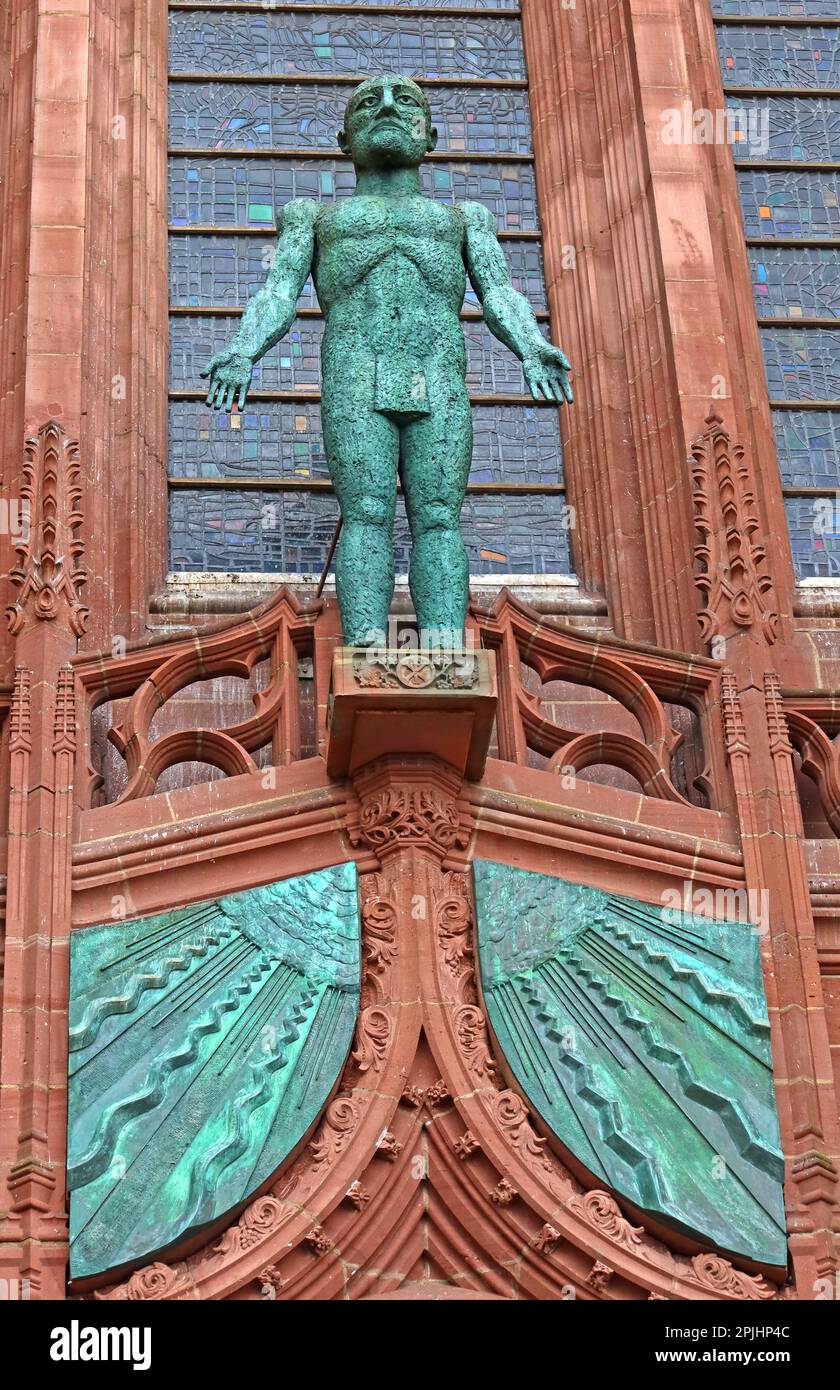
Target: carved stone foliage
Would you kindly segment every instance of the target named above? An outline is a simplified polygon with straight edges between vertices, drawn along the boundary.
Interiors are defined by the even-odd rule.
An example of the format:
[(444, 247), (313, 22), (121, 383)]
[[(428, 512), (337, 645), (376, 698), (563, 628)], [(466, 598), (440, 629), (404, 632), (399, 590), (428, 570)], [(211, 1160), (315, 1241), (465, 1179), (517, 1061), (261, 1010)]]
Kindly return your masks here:
[(456, 846), (464, 846), (468, 841), (468, 834), (461, 825), (459, 810), (455, 798), (436, 787), (391, 785), (372, 792), (362, 800), (358, 828), (358, 840), (380, 856), (398, 848), (427, 845), (436, 852), (444, 854)]
[(691, 1264), (697, 1283), (710, 1290), (740, 1299), (757, 1300), (772, 1298), (774, 1293), (773, 1287), (759, 1275), (753, 1276), (734, 1268), (730, 1261), (720, 1256), (710, 1253), (703, 1253), (693, 1257)]
[(194, 1297), (190, 1282), (183, 1271), (172, 1268), (163, 1263), (158, 1262), (136, 1271), (125, 1284), (108, 1290), (96, 1291), (94, 1295), (95, 1299), (109, 1301), (159, 1301), (165, 1299), (180, 1299)]
[(81, 473), (78, 441), (69, 438), (61, 424), (50, 420), (25, 445), (21, 487), (21, 507), (12, 542), (18, 558), (9, 578), (19, 591), (15, 602), (6, 610), (11, 632), (16, 635), (29, 621), (62, 621), (76, 637), (85, 631), (89, 611), (82, 597), (87, 578), (84, 555)]
[(606, 1235), (617, 1244), (631, 1251), (640, 1245), (645, 1230), (642, 1226), (634, 1227), (623, 1216), (617, 1202), (608, 1193), (594, 1189), (585, 1193), (573, 1196), (569, 1204), (570, 1208), (576, 1211), (592, 1226)]
[[(770, 1033), (756, 933), (674, 908), (659, 908), (545, 875), (479, 860), (474, 862), (479, 956), (487, 1017), (511, 1072), (535, 1110), (581, 1164), (634, 1205), (717, 1246), (767, 1265), (786, 1263), (786, 1231), (782, 1191), (783, 1166), (770, 1055)], [(635, 1233), (604, 1193), (590, 1193), (575, 1201), (589, 1223), (629, 1249)], [(542, 1155), (545, 1141), (529, 1136), (527, 1108), (510, 1090), (495, 1097), (498, 1116), (516, 1145)]]
[(389, 649), (376, 656), (361, 652), (353, 657), (354, 679), (359, 686), (367, 688), (439, 689), (444, 690), (471, 689), (478, 683), (479, 669), (472, 652), (446, 653), (439, 651), (424, 651)]
[(702, 639), (711, 644), (716, 637), (729, 637), (740, 631), (755, 628), (770, 645), (777, 640), (779, 625), (778, 604), (769, 570), (749, 468), (742, 445), (733, 442), (718, 415), (710, 411), (705, 429), (692, 446), (691, 461), (695, 527), (698, 538), (695, 547), (695, 583), (702, 601), (699, 616)]
[[(564, 777), (582, 772), (596, 764), (623, 770), (637, 780), (645, 795), (681, 804), (690, 804), (674, 783), (671, 763), (685, 736), (672, 725), (665, 703), (686, 704), (703, 712), (703, 725), (714, 702), (716, 669), (711, 663), (693, 661), (670, 654), (630, 650), (538, 616), (504, 590), (492, 611), (475, 611), (483, 645), (497, 652), (499, 679), (498, 744), (500, 757), (529, 766), (529, 749), (549, 760), (545, 772)], [(617, 723), (605, 724), (603, 711), (607, 702), (600, 698), (598, 728), (587, 732), (560, 724), (537, 694), (525, 687), (521, 673), (524, 664), (541, 683), (564, 682), (580, 688), (578, 699), (607, 696), (616, 706)], [(723, 803), (723, 790), (711, 786), (707, 770), (693, 780), (714, 805)]]
[[(167, 1246), (224, 1215), (267, 1181), (303, 1137), (333, 1089), (347, 1055), (358, 1006), (360, 965), (357, 875), (353, 863), (346, 864), (133, 922), (87, 929), (72, 936), (68, 1182), (71, 1193), (71, 1272), (74, 1278), (91, 1277)], [(239, 1222), (240, 1244), (261, 1234), (260, 1220), (274, 1219), (276, 1199), (265, 1197)], [(380, 1033), (370, 1008), (367, 1065), (378, 1068)], [(339, 1112), (335, 1101), (327, 1114), (331, 1122)]]

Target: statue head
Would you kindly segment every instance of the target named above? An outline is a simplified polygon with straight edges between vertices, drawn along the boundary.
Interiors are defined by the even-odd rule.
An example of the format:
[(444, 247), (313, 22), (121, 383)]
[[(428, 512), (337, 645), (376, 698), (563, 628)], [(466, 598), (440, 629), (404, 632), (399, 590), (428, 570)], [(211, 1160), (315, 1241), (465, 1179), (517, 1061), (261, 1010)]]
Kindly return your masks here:
[(366, 80), (354, 89), (345, 109), (344, 129), (338, 133), (338, 146), (353, 162), (356, 169), (369, 169), (419, 166), (426, 154), (436, 147), (437, 131), (431, 126), (431, 113), (427, 97), (418, 84), (411, 79), (391, 74), (384, 74)]

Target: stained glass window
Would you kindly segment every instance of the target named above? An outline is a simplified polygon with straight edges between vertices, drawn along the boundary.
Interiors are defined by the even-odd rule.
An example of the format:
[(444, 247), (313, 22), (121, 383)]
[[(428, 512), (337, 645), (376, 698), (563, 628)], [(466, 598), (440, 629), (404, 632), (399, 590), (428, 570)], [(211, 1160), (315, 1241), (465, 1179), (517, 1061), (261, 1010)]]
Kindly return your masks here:
[(732, 140), (738, 160), (824, 161), (840, 159), (840, 101), (827, 98), (756, 98), (730, 97), (728, 102)]
[(761, 318), (797, 319), (816, 317), (836, 317), (840, 322), (840, 248), (776, 247), (769, 245), (749, 247), (749, 254), (757, 312)]
[[(548, 331), (521, 24), (515, 4), (474, 2), (475, 15), (439, 14), (440, 3), (393, 4), (393, 15), (356, 6), (247, 11), (223, 0), (210, 0), (202, 8), (170, 6), (169, 182), (171, 563), (175, 569), (320, 574), (337, 516), (321, 434), (319, 400), (322, 318), (311, 280), (305, 287), (291, 331), (257, 366), (245, 411), (208, 411), (200, 370), (231, 336), (243, 306), (262, 284), (273, 257), (276, 216), (292, 197), (330, 202), (353, 193), (353, 167), (337, 151), (336, 137), (353, 80), (390, 69), (425, 80), (439, 137), (436, 153), (422, 169), (424, 192), (441, 202), (481, 201), (497, 221), (514, 284), (526, 295)], [(518, 360), (488, 333), (471, 288), (463, 306), (467, 383), (473, 403), (473, 462), (462, 527), (474, 574), (566, 573), (569, 569), (569, 515), (564, 498), (558, 412), (530, 401)], [(397, 569), (407, 569), (408, 528), (400, 500), (397, 515)]]
[(748, 27), (725, 25), (717, 28), (718, 47), (724, 81), (727, 85), (768, 88), (784, 87), (801, 88), (838, 88), (840, 84), (840, 28), (820, 28), (772, 26)]
[[(174, 148), (269, 150), (276, 149), (322, 149), (337, 153), (336, 132), (341, 129), (348, 92), (347, 84), (254, 83), (182, 83), (172, 80), (169, 96), (169, 144)], [(434, 116), (440, 151), (467, 152), (492, 156), (498, 153), (528, 154), (532, 151), (528, 91), (518, 88), (440, 87), (434, 89)]]
[(230, 12), (219, 6), (211, 21), (201, 12), (170, 13), (170, 70), (174, 73), (196, 72), (219, 74), (245, 71), (263, 74), (347, 74), (363, 77), (391, 71), (430, 78), (525, 79), (524, 57), (518, 20), (496, 16), (468, 17), (447, 16), (366, 14), (362, 8), (354, 12), (311, 14)]
[[(834, 94), (840, 89), (840, 0), (713, 0), (722, 76), (727, 98), (748, 251), (787, 512), (795, 571), (799, 579), (840, 575), (840, 522), (835, 526), (835, 497), (840, 497), (840, 179), (836, 167), (840, 150), (840, 102)], [(778, 18), (779, 23), (749, 24), (749, 18)], [(835, 20), (839, 23), (785, 23), (785, 20)], [(765, 89), (761, 97), (743, 95), (743, 88)]]
[(714, 17), (727, 16), (781, 18), (791, 17), (798, 18), (840, 18), (840, 0), (711, 0)]

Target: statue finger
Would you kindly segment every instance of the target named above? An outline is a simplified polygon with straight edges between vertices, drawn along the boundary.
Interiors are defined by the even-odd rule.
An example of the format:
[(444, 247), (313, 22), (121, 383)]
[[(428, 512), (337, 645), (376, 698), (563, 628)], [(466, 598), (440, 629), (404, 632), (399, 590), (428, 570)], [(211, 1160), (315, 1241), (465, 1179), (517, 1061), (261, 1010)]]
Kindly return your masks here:
[(228, 385), (226, 393), (226, 400), (223, 408), (225, 412), (230, 413), (233, 403), (236, 390), (235, 385)]
[(563, 395), (568, 403), (573, 403), (573, 392), (568, 377), (565, 372), (560, 374), (559, 382)]
[(207, 406), (211, 406), (213, 402), (213, 398), (217, 388), (216, 382), (211, 378), (205, 402)]
[(247, 397), (247, 393), (249, 388), (249, 383), (244, 383), (240, 386), (238, 400), (238, 408), (240, 411), (244, 409)]

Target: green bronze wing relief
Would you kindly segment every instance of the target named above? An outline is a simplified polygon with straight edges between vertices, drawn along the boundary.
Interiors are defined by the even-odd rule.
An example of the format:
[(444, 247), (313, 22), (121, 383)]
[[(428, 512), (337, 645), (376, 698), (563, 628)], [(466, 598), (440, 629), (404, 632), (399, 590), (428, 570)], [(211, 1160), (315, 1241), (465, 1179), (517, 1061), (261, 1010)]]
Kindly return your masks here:
[(68, 1163), (70, 1202), (71, 1276), (79, 1280), (146, 1259), (233, 1212), (272, 1175), (312, 1126), (335, 1085), (348, 1053), (358, 1009), (360, 985), (359, 911), (355, 864), (350, 863), (139, 920), (80, 929), (72, 935)]
[(486, 861), (474, 862), (480, 977), (488, 1020), (515, 1081), (571, 1159), (599, 1185), (605, 1185), (656, 1220), (717, 1249), (772, 1266), (785, 1266), (787, 1255), (782, 1185), (783, 1169), (757, 929), (744, 922), (726, 922), (664, 909), (541, 874)]

